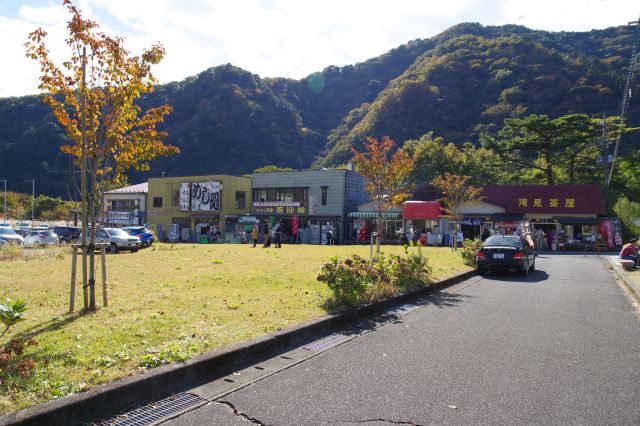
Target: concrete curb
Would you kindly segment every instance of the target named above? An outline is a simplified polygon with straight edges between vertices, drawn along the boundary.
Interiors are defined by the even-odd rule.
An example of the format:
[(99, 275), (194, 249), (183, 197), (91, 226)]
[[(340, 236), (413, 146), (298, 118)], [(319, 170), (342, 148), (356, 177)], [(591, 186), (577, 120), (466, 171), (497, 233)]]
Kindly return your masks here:
[(617, 262), (615, 262), (612, 256), (606, 256), (606, 261), (612, 268), (612, 270), (617, 277), (619, 279), (631, 290), (635, 298), (640, 302), (640, 286), (632, 280), (630, 280), (621, 265)]
[(23, 409), (0, 417), (0, 426), (11, 425), (67, 425), (85, 424), (97, 419), (109, 416), (135, 406), (160, 399), (231, 373), (243, 367), (269, 358), (289, 347), (306, 343), (323, 334), (342, 328), (347, 324), (356, 320), (374, 315), (390, 307), (448, 287), (475, 275), (477, 271), (473, 270), (461, 274), (455, 275), (424, 288), (418, 289), (371, 304), (324, 317), (246, 342), (210, 352), (191, 359), (185, 362), (163, 366), (138, 374), (96, 386), (84, 392)]

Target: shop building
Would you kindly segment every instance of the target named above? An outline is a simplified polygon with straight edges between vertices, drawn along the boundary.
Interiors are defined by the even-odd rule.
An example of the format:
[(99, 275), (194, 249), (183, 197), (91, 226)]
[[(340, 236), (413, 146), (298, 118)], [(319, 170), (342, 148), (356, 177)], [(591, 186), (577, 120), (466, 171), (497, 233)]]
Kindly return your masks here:
[(310, 244), (325, 244), (327, 240), (327, 233), (331, 231), (337, 243), (341, 243), (350, 239), (350, 231), (353, 219), (348, 217), (348, 212), (357, 210), (357, 206), (367, 201), (364, 176), (351, 170), (311, 170), (303, 171), (257, 173), (252, 176), (252, 213), (262, 222), (265, 218), (272, 223), (277, 219), (283, 222), (283, 241)]
[[(202, 176), (191, 176), (150, 178), (148, 184), (148, 223), (155, 225), (160, 239), (170, 241), (200, 241), (203, 236), (218, 238), (231, 242), (240, 242), (247, 237), (244, 231), (246, 224), (245, 219), (251, 210), (251, 178), (227, 175), (206, 175)], [(255, 224), (255, 218), (251, 221)]]
[(487, 203), (504, 208), (504, 213), (491, 215), (492, 229), (496, 232), (507, 233), (516, 231), (529, 232), (534, 236), (539, 229), (545, 234), (543, 248), (552, 249), (582, 249), (587, 245), (601, 244), (605, 246), (612, 247), (619, 244), (619, 226), (616, 221), (605, 217), (606, 213), (604, 199), (599, 185), (594, 184), (586, 185), (525, 185), (521, 186), (499, 185), (488, 185), (483, 188), (483, 194)]
[[(378, 205), (377, 201), (369, 201), (357, 207), (357, 211), (349, 212), (347, 216), (351, 219), (350, 234), (350, 242), (355, 243), (369, 243), (371, 239), (371, 233), (376, 231), (376, 227), (378, 218)], [(403, 230), (402, 207), (390, 207), (385, 206), (382, 210), (382, 225), (380, 231), (381, 243), (395, 243), (400, 237)]]
[[(585, 246), (600, 245), (611, 248), (621, 243), (620, 238), (619, 222), (615, 219), (607, 218), (603, 196), (598, 184), (582, 185), (487, 185), (483, 187), (482, 200), (465, 207), (460, 225), (464, 238), (479, 238), (483, 227), (489, 229), (492, 234), (508, 235), (515, 234), (530, 235), (533, 240), (537, 231), (541, 230), (544, 235), (543, 249), (552, 249), (583, 250)], [(421, 185), (413, 197), (437, 199), (439, 195), (427, 185)], [(452, 229), (441, 220), (439, 233), (444, 233), (445, 244), (450, 244)]]
[(108, 226), (121, 226), (142, 225), (148, 222), (146, 213), (147, 205), (148, 182), (138, 184), (129, 186), (109, 191), (104, 194), (103, 201), (103, 213), (102, 223)]

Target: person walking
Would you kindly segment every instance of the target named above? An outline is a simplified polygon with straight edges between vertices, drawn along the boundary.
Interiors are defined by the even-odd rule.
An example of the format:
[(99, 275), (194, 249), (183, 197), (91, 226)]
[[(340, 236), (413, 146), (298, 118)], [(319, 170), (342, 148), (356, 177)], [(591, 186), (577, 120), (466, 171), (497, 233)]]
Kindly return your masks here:
[(263, 231), (264, 239), (264, 243), (263, 248), (265, 248), (270, 247), (271, 243), (271, 226), (268, 220), (266, 219), (265, 218)]
[(254, 224), (251, 232), (251, 236), (253, 241), (253, 248), (255, 248), (256, 247), (258, 242), (259, 234), (258, 224)]
[(631, 238), (627, 244), (623, 246), (621, 250), (619, 255), (620, 259), (628, 260), (632, 260), (634, 263), (634, 267), (638, 267), (639, 256), (638, 258), (639, 249), (637, 243), (637, 238)]
[(277, 220), (274, 227), (274, 239), (275, 247), (277, 248), (281, 248), (282, 232), (282, 224), (280, 220)]

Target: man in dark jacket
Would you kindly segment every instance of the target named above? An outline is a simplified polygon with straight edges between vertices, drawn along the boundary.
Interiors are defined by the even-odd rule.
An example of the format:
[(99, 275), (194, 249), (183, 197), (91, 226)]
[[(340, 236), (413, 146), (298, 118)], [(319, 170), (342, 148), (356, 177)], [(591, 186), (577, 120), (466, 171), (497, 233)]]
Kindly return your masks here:
[(265, 219), (263, 229), (264, 239), (264, 243), (263, 248), (265, 248), (270, 247), (271, 243), (271, 226), (267, 219)]

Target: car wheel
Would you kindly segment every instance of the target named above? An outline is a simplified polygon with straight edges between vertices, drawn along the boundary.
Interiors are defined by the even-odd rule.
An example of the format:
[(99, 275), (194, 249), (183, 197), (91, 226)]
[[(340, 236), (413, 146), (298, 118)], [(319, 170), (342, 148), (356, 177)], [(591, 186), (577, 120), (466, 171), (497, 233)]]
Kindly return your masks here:
[(33, 243), (33, 247), (37, 249), (38, 247), (39, 249), (40, 243), (37, 241), (36, 241)]
[(488, 272), (486, 268), (482, 268), (478, 267), (477, 269), (477, 273), (480, 275), (486, 275)]
[(534, 257), (533, 263), (530, 267), (529, 270), (531, 271), (535, 271), (535, 259)]
[(137, 247), (136, 249), (131, 249), (131, 253), (134, 253), (138, 251)]
[(109, 250), (109, 251), (111, 254), (115, 254), (118, 253), (118, 248), (116, 244), (115, 243), (111, 243)]

